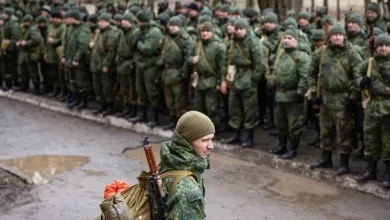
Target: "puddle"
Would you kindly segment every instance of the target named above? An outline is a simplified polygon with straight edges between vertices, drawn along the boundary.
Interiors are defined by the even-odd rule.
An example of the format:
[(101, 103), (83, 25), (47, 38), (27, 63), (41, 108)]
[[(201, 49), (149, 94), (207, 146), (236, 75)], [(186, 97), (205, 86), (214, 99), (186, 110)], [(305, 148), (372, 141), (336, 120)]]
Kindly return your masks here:
[[(237, 159), (222, 155), (217, 153), (211, 152), (211, 157), (210, 164), (211, 168), (219, 168), (227, 166), (234, 166), (241, 165), (248, 166), (252, 166), (254, 165)], [(125, 157), (132, 160), (136, 160), (140, 161), (143, 165), (147, 166), (146, 155), (145, 157), (144, 149), (142, 148), (135, 148), (137, 149), (128, 150), (124, 153)], [(161, 146), (160, 144), (151, 144), (156, 160), (157, 164), (159, 163), (160, 152)], [(146, 170), (149, 167), (145, 167)]]
[(4, 160), (0, 160), (0, 164), (10, 168), (27, 177), (30, 178), (33, 184), (43, 184), (48, 182), (52, 180), (55, 175), (70, 171), (78, 167), (85, 165), (88, 161), (90, 157), (82, 156), (76, 156), (68, 155), (64, 156), (58, 155), (38, 155), (34, 156), (30, 156), (19, 158)]

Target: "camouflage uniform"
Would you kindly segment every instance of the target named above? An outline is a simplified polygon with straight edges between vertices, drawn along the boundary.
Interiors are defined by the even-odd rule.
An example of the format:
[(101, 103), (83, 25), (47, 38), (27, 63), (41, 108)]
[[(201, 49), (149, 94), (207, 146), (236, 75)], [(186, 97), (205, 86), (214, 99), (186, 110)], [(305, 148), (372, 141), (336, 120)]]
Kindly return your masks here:
[(176, 26), (180, 27), (180, 31), (174, 34), (168, 33), (162, 40), (162, 50), (159, 65), (164, 66), (164, 70), (162, 73), (162, 82), (164, 86), (165, 102), (170, 112), (171, 122), (173, 126), (169, 127), (174, 127), (176, 121), (186, 112), (187, 106), (186, 80), (189, 77), (188, 70), (189, 65), (192, 61), (192, 54), (194, 46), (194, 43), (188, 34), (182, 26), (182, 22), (180, 18), (175, 16), (170, 19), (167, 26)]
[(44, 48), (46, 47), (47, 43), (48, 35), (48, 31), (49, 21), (47, 17), (42, 15), (41, 15), (37, 17), (36, 21), (36, 25), (41, 34), (42, 38), (40, 54), (40, 58), (38, 66), (39, 70), (41, 74), (43, 85), (44, 83), (45, 92), (48, 91), (52, 90), (52, 88), (49, 89), (48, 86), (49, 87), (47, 80), (47, 67), (46, 62), (44, 59)]
[[(257, 90), (257, 86), (259, 82), (264, 74), (265, 66), (265, 59), (261, 44), (258, 39), (250, 34), (249, 29), (249, 25), (245, 19), (238, 19), (235, 23), (235, 28), (243, 28), (247, 29), (247, 34), (241, 38), (236, 36), (229, 46), (228, 53), (231, 57), (229, 65), (234, 65), (237, 70), (234, 79), (230, 84), (229, 97), (229, 125), (238, 132), (242, 131), (240, 138), (243, 147), (253, 147), (253, 132), (259, 121), (258, 113)], [(222, 74), (222, 80), (226, 80), (226, 76)], [(236, 132), (236, 137), (239, 135)]]
[[(93, 88), (96, 96), (96, 100), (101, 104), (101, 108), (98, 109), (95, 113), (111, 114), (114, 109), (114, 86), (116, 78), (116, 69), (114, 68), (115, 60), (120, 32), (110, 25), (104, 29), (99, 29), (100, 32), (97, 38), (91, 53), (90, 68), (93, 75)], [(99, 18), (99, 20), (103, 20), (110, 23), (111, 16), (106, 13), (102, 13)], [(109, 68), (107, 73), (103, 73), (103, 67)]]
[[(314, 29), (315, 29), (313, 25), (309, 23), (306, 27), (299, 27), (299, 29), (303, 31), (304, 34), (306, 34), (307, 38), (311, 40), (313, 33)], [(310, 22), (311, 16), (309, 12), (301, 12), (298, 16), (298, 20), (301, 19), (305, 19)]]
[(371, 23), (376, 27), (380, 28), (383, 32), (386, 32), (387, 28), (387, 24), (386, 19), (382, 16), (380, 14), (380, 8), (378, 4), (373, 2), (372, 2), (370, 3), (369, 3), (366, 9), (366, 11), (372, 11), (378, 14), (378, 18), (375, 21), (371, 22), (366, 19), (365, 20), (363, 24), (363, 27), (367, 34), (368, 32), (369, 34), (370, 27), (370, 23)]
[[(351, 109), (356, 107), (358, 99), (359, 93), (356, 82), (358, 75), (358, 69), (359, 65), (362, 61), (361, 57), (355, 49), (353, 49), (349, 43), (345, 41), (343, 46), (334, 46), (330, 43), (322, 48), (314, 55), (308, 80), (311, 91), (317, 91), (317, 81), (315, 81), (319, 73), (320, 78), (319, 82), (320, 96), (315, 99), (321, 98), (322, 102), (320, 113), (321, 141), (321, 147), (323, 151), (322, 160), (312, 166), (315, 167), (329, 167), (331, 163), (331, 152), (338, 145), (341, 156), (341, 166), (337, 173), (341, 175), (349, 171), (349, 155), (351, 151), (351, 138), (352, 126)], [(330, 31), (329, 36), (336, 34), (342, 34), (345, 36), (345, 29), (339, 25), (334, 25)], [(336, 137), (334, 134), (334, 127), (336, 131)]]
[[(307, 54), (298, 50), (298, 45), (294, 48), (286, 48), (281, 50), (277, 56), (276, 60), (272, 69), (272, 73), (268, 80), (271, 85), (275, 90), (275, 123), (279, 139), (279, 147), (272, 153), (282, 154), (286, 152), (287, 148), (286, 144), (289, 137), (291, 144), (291, 148), (288, 153), (283, 155), (283, 158), (290, 159), (295, 156), (300, 140), (300, 136), (303, 130), (304, 118), (304, 95), (308, 89), (307, 84), (307, 78), (311, 59)], [(285, 35), (289, 35), (298, 40), (298, 32), (293, 29), (286, 30)]]
[(24, 11), (26, 15), (29, 14), (32, 16), (33, 16), (34, 19), (37, 18), (40, 14), (41, 7), (38, 1), (39, 0), (31, 0), (33, 1), (29, 1), (26, 6), (24, 10)]
[(8, 19), (4, 19), (4, 23), (1, 30), (2, 40), (11, 40), (7, 48), (3, 48), (2, 52), (3, 58), (2, 56), (4, 68), (5, 73), (3, 73), (6, 84), (6, 87), (10, 88), (13, 86), (19, 86), (18, 83), (17, 62), (18, 50), (16, 46), (16, 41), (20, 40), (20, 28), (16, 17), (13, 15), (14, 9), (10, 8), (5, 8), (3, 13), (7, 14), (9, 17)]
[(26, 41), (25, 46), (19, 45), (20, 51), (18, 55), (18, 71), (19, 79), (21, 84), (21, 88), (16, 89), (18, 90), (25, 91), (28, 87), (30, 78), (34, 85), (34, 93), (39, 95), (39, 77), (37, 65), (40, 57), (40, 47), (42, 39), (39, 31), (33, 24), (33, 19), (31, 15), (25, 15), (21, 21), (22, 22), (29, 22), (25, 23), (21, 31), (21, 37), (19, 42)]

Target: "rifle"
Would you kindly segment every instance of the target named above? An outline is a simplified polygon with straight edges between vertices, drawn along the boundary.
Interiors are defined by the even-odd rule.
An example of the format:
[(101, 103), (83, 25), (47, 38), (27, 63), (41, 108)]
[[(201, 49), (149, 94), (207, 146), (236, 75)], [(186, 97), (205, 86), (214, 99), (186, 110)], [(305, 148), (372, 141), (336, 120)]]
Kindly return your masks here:
[(161, 177), (160, 177), (156, 162), (153, 152), (152, 147), (149, 142), (147, 137), (146, 136), (143, 142), (143, 145), (150, 171), (148, 188), (149, 192), (149, 198), (150, 204), (153, 204), (157, 206), (152, 208), (151, 209), (152, 219), (159, 220), (165, 219), (164, 218), (164, 205), (163, 198), (165, 198), (165, 191), (164, 193)]

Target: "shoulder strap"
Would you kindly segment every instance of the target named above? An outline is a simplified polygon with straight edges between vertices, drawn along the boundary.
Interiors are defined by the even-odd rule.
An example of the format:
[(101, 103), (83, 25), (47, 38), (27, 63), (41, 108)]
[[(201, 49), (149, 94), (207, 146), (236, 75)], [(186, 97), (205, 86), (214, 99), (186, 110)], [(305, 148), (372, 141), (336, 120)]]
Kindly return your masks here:
[(317, 97), (320, 97), (321, 93), (320, 88), (320, 78), (322, 74), (322, 65), (324, 54), (325, 54), (326, 46), (322, 46), (321, 51), (320, 59), (319, 64), (319, 68), (317, 80)]
[(191, 171), (187, 170), (171, 170), (173, 171), (168, 171), (162, 174), (161, 177), (161, 178), (165, 179), (164, 178), (174, 177), (175, 178), (173, 182), (170, 186), (168, 192), (168, 194), (171, 194), (176, 186), (177, 186), (180, 181), (185, 177), (190, 176), (197, 182), (198, 182), (195, 175)]
[(216, 74), (214, 69), (212, 67), (208, 59), (205, 54), (202, 45), (200, 48), (200, 53), (203, 58), (204, 58), (206, 65), (211, 72), (215, 75)]
[(245, 55), (242, 50), (240, 46), (236, 43), (235, 44), (240, 54), (248, 63), (249, 64), (251, 64), (252, 63), (250, 59), (246, 56)]
[(277, 56), (273, 65), (272, 71), (272, 75), (271, 84), (273, 88), (274, 86), (275, 70), (275, 68), (279, 61), (280, 57), (282, 54), (283, 52), (284, 54), (284, 49), (281, 49), (277, 55)]
[(371, 75), (373, 62), (374, 58), (372, 57), (370, 57), (368, 63), (368, 68), (367, 69), (366, 76), (370, 77)]

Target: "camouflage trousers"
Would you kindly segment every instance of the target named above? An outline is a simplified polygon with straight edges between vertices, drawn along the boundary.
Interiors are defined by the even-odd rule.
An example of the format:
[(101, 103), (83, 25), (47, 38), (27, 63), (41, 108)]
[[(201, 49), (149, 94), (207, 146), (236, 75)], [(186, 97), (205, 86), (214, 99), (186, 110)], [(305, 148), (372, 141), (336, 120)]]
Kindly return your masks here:
[(277, 131), (280, 136), (288, 137), (292, 143), (296, 143), (299, 139), (304, 127), (304, 103), (286, 102), (275, 102), (275, 108), (274, 112), (275, 124)]
[(364, 137), (365, 149), (364, 154), (366, 158), (371, 158), (375, 161), (379, 161), (381, 157), (386, 161), (390, 161), (390, 116), (375, 117), (366, 112), (364, 119)]
[(129, 103), (130, 85), (130, 76), (127, 74), (118, 74), (117, 76), (117, 80), (119, 84), (120, 88), (119, 94), (120, 96), (120, 104), (124, 107), (128, 105)]
[(220, 103), (220, 98), (218, 92), (215, 88), (211, 88), (202, 90), (196, 89), (195, 92), (195, 100), (194, 98), (195, 107), (197, 110), (205, 114), (216, 124), (218, 123), (218, 111)]
[[(322, 105), (320, 109), (320, 134), (321, 140), (320, 147), (326, 151), (330, 151), (334, 150), (335, 146), (339, 146), (339, 153), (344, 154), (348, 154), (352, 151), (351, 146), (352, 124), (352, 115), (344, 109), (339, 110), (331, 109), (327, 108), (326, 106)], [(336, 136), (335, 132), (336, 130)]]
[(3, 55), (2, 60), (3, 58), (3, 63), (2, 61), (4, 71), (2, 76), (7, 85), (7, 86), (12, 87), (10, 86), (18, 84), (18, 71), (17, 56), (15, 56)]
[(18, 73), (19, 79), (22, 85), (28, 85), (30, 78), (33, 83), (39, 83), (40, 81), (38, 70), (37, 62), (29, 62), (27, 63), (20, 63), (18, 66)]
[(186, 96), (184, 83), (178, 82), (180, 83), (174, 83), (166, 85), (164, 85), (164, 89), (165, 101), (170, 113), (170, 116), (174, 118), (178, 119), (186, 112), (187, 102), (187, 98)]
[(257, 90), (256, 88), (250, 88), (242, 90), (229, 89), (229, 114), (230, 118), (229, 121), (229, 125), (233, 128), (237, 130), (241, 129), (248, 130), (254, 129), (258, 125), (259, 119), (258, 111)]
[(153, 107), (159, 107), (160, 105), (159, 92), (158, 84), (156, 83), (158, 72), (156, 65), (151, 67), (141, 68), (137, 68), (136, 79), (136, 89), (138, 98), (137, 101), (139, 105), (143, 106), (147, 106), (151, 105)]
[(59, 67), (57, 63), (47, 63), (45, 66), (46, 70), (44, 71), (47, 73), (45, 77), (45, 85), (48, 86), (55, 88), (59, 88), (60, 87), (59, 74)]
[(114, 72), (110, 72), (106, 74), (105, 75), (102, 71), (97, 73), (93, 73), (93, 88), (95, 95), (96, 101), (100, 102), (101, 103), (114, 103), (115, 101), (115, 95), (114, 88), (116, 80), (116, 73)]

